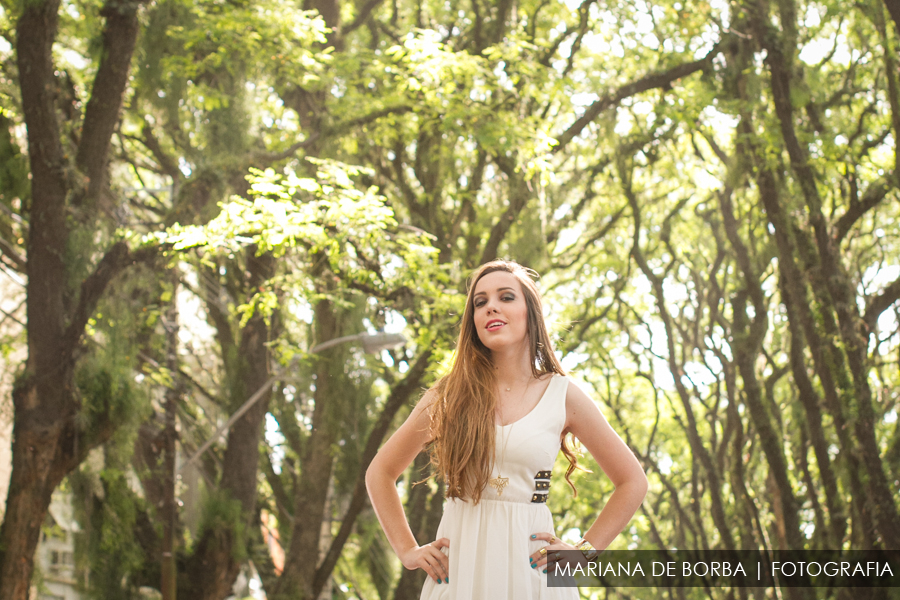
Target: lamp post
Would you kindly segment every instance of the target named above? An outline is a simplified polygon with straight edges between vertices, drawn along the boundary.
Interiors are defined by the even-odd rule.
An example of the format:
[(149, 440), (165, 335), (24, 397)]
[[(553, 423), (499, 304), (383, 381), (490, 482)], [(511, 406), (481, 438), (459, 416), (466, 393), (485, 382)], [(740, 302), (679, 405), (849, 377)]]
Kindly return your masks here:
[[(195, 462), (217, 440), (235, 424), (255, 403), (259, 401), (280, 377), (272, 376), (257, 390), (242, 405), (190, 458), (174, 472), (174, 403), (172, 403), (172, 446), (169, 456), (173, 457), (171, 463), (166, 465), (172, 475), (167, 495), (171, 510), (170, 517), (171, 525), (163, 543), (163, 557), (162, 592), (164, 600), (175, 600), (176, 591), (174, 557), (175, 479), (187, 466)], [(324, 342), (312, 348), (308, 353), (315, 354), (326, 349), (345, 343), (359, 343), (366, 353), (375, 353), (387, 349), (399, 347), (408, 341), (402, 334), (378, 332), (374, 334), (362, 333), (341, 337)]]
[[(308, 353), (315, 354), (323, 350), (347, 343), (360, 343), (365, 353), (374, 353), (401, 346), (407, 342), (403, 334), (379, 332), (374, 334), (362, 333), (336, 338), (314, 346)], [(179, 473), (185, 468), (196, 461), (221, 435), (229, 430), (237, 420), (241, 418), (250, 408), (264, 396), (266, 391), (274, 384), (278, 377), (272, 376), (221, 426), (217, 430), (192, 456), (178, 468)]]
[(362, 333), (337, 338), (324, 342), (313, 347), (310, 351), (311, 354), (315, 354), (321, 351), (341, 344), (353, 342), (359, 342), (363, 347), (365, 353), (375, 353), (385, 349), (396, 348), (406, 343), (406, 339), (401, 333), (391, 333), (379, 332), (374, 334)]

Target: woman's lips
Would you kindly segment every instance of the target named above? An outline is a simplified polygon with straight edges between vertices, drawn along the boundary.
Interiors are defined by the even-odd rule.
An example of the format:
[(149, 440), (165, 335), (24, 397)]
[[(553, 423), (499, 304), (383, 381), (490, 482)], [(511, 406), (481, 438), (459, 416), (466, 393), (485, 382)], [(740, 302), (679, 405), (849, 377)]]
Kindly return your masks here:
[(494, 320), (487, 323), (485, 329), (489, 331), (494, 331), (501, 328), (507, 324), (502, 321), (498, 320)]

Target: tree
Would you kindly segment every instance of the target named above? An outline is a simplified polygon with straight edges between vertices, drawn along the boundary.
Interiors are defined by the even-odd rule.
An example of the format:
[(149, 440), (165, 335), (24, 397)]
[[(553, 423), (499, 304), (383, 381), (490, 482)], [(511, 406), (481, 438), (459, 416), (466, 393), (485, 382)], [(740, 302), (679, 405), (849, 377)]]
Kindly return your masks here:
[[(72, 136), (63, 139), (57, 101), (66, 83), (56, 76), (52, 48), (57, 37), (59, 2), (26, 2), (18, 8), (16, 27), (16, 55), (21, 102), (21, 114), (27, 128), (31, 191), (18, 197), (28, 221), (24, 264), (14, 247), (3, 252), (27, 273), (28, 359), (13, 391), (14, 413), (13, 467), (0, 539), (0, 598), (27, 598), (33, 567), (33, 556), (52, 491), (92, 450), (110, 437), (123, 406), (109, 397), (108, 375), (101, 370), (88, 384), (75, 382), (86, 323), (109, 282), (127, 266), (146, 257), (132, 252), (124, 241), (112, 241), (104, 211), (112, 209), (107, 176), (110, 143), (124, 95), (137, 32), (140, 3), (110, 1), (100, 11), (105, 23), (101, 39), (102, 52), (83, 116), (70, 112)], [(96, 228), (105, 234), (94, 240), (79, 233)], [(12, 189), (22, 181), (14, 176)], [(95, 392), (85, 398), (84, 391)]]
[[(682, 544), (728, 548), (739, 538), (741, 547), (891, 547), (896, 519), (896, 487), (887, 474), (895, 472), (883, 450), (895, 400), (871, 392), (872, 381), (881, 381), (884, 352), (895, 343), (896, 324), (889, 317), (872, 326), (897, 299), (888, 253), (873, 254), (862, 247), (884, 248), (879, 226), (896, 218), (890, 199), (896, 192), (896, 147), (883, 142), (894, 127), (896, 105), (891, 100), (895, 71), (883, 5), (873, 3), (842, 17), (824, 6), (802, 19), (799, 5), (734, 4), (729, 15), (709, 15), (714, 31), (727, 21), (730, 35), (692, 37), (686, 42), (716, 44), (723, 54), (707, 65), (702, 76), (679, 87), (643, 95), (613, 121), (598, 121), (596, 139), (610, 139), (610, 145), (588, 155), (599, 166), (584, 177), (586, 192), (568, 193), (558, 209), (595, 211), (567, 225), (589, 239), (588, 245), (576, 242), (560, 258), (560, 266), (580, 276), (583, 307), (570, 313), (579, 325), (570, 346), (597, 362), (596, 379), (608, 402), (661, 486), (644, 508), (648, 530), (657, 545)], [(677, 44), (689, 17), (648, 8), (654, 18), (650, 36)], [(655, 411), (648, 414), (622, 397), (634, 376), (651, 385)], [(834, 37), (849, 26), (872, 63), (834, 58), (841, 45)], [(812, 65), (809, 48), (823, 36), (832, 42)], [(689, 443), (689, 455), (669, 442), (673, 425)], [(863, 80), (881, 88), (878, 99), (867, 99)], [(644, 428), (625, 416), (636, 411), (650, 420)], [(610, 343), (620, 332), (627, 336), (627, 347)], [(563, 276), (563, 290), (576, 290)], [(588, 198), (606, 198), (592, 207)]]
[[(200, 597), (227, 596), (239, 569), (251, 559), (270, 597), (315, 597), (333, 581), (385, 597), (415, 597), (422, 574), (399, 573), (365, 503), (362, 474), (378, 447), (449, 354), (467, 269), (496, 256), (511, 256), (542, 272), (562, 356), (593, 388), (609, 417), (652, 474), (653, 490), (626, 537), (639, 547), (776, 548), (889, 547), (896, 536), (900, 445), (896, 444), (897, 264), (897, 30), (892, 3), (871, 1), (848, 8), (831, 2), (625, 3), (476, 2), (451, 8), (434, 2), (297, 6), (258, 1), (229, 5), (167, 1), (148, 7), (135, 61), (134, 82), (104, 161), (85, 144), (77, 108), (87, 69), (72, 64), (50, 79), (62, 100), (58, 138), (78, 170), (108, 163), (112, 186), (70, 177), (57, 185), (73, 214), (67, 243), (53, 236), (77, 292), (28, 301), (58, 299), (65, 320), (84, 313), (91, 340), (72, 368), (74, 382), (99, 402), (128, 389), (136, 397), (122, 404), (164, 416), (164, 389), (186, 391), (176, 405), (183, 453), (188, 454), (231, 412), (274, 377), (251, 416), (200, 460), (208, 502), (200, 530), (179, 515), (181, 591)], [(99, 585), (158, 585), (160, 540), (151, 527), (163, 479), (160, 426), (112, 415), (103, 490), (84, 485), (94, 507), (90, 539), (117, 547), (129, 559), (96, 579)], [(33, 211), (52, 178), (29, 187), (16, 146), (23, 122), (33, 136), (23, 78), (5, 66), (3, 85), (20, 83), (24, 104), (4, 113), (3, 212), (28, 216), (30, 231), (9, 216), (0, 219), (4, 264), (20, 271), (33, 265), (15, 241), (44, 227)], [(83, 292), (149, 249), (99, 257), (117, 219), (168, 253), (170, 270), (137, 270), (103, 298)], [(403, 321), (415, 342), (404, 350), (372, 358), (346, 348), (318, 358), (304, 354), (320, 340)], [(92, 7), (74, 4), (16, 16), (19, 30), (63, 14), (60, 42), (103, 66), (78, 37), (99, 34), (101, 20)], [(166, 340), (163, 324), (176, 286), (199, 300), (214, 334), (195, 345)], [(422, 457), (405, 478), (407, 509), (422, 542), (435, 533), (443, 496), (438, 484), (410, 485), (426, 476)], [(562, 529), (585, 528), (610, 489), (600, 477), (581, 477), (579, 502), (555, 493), (550, 502)], [(275, 530), (287, 555), (281, 573), (257, 533)], [(343, 199), (334, 221), (305, 212), (328, 204), (330, 194)], [(32, 182), (40, 173), (43, 147), (28, 146)], [(129, 337), (138, 339), (127, 353), (96, 342)], [(32, 41), (18, 36), (15, 59), (28, 63)], [(123, 356), (143, 356), (140, 385)], [(142, 476), (143, 497), (126, 483), (131, 468)], [(78, 416), (93, 441), (106, 429)], [(176, 322), (187, 332), (198, 319), (180, 313)], [(100, 386), (99, 373), (131, 387)], [(114, 189), (143, 188), (121, 201)], [(50, 324), (30, 327), (29, 344)], [(119, 459), (136, 445), (134, 465)], [(143, 533), (123, 540), (127, 523)], [(71, 233), (99, 230), (100, 241)], [(135, 306), (145, 320), (124, 318)], [(128, 286), (144, 276), (140, 295)], [(370, 235), (361, 224), (384, 223)], [(307, 229), (290, 229), (300, 214)]]

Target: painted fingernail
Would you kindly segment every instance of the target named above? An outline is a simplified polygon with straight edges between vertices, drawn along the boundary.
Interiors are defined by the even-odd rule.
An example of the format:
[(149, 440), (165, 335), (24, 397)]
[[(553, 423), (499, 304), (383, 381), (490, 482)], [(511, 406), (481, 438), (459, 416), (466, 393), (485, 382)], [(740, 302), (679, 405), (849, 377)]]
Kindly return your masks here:
[(442, 582), (443, 581), (439, 578), (438, 580), (437, 578), (437, 584), (441, 584)]
[(543, 573), (547, 573), (547, 569), (545, 569), (547, 568), (543, 569)]
[(449, 578), (445, 578), (445, 581), (448, 585), (449, 583)]
[(536, 539), (536, 534), (532, 534), (531, 537), (531, 539)]

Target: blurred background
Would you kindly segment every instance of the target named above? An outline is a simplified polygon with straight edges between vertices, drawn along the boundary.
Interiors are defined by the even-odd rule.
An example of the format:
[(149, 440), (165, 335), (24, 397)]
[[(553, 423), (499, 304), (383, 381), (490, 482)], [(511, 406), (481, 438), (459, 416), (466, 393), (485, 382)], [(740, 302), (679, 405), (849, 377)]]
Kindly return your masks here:
[[(414, 599), (425, 575), (401, 569), (368, 503), (363, 477), (370, 459), (451, 359), (468, 273), (484, 261), (505, 256), (537, 270), (557, 353), (638, 457), (651, 479), (649, 497), (613, 548), (776, 549), (897, 548), (900, 538), (900, 437), (898, 427), (900, 324), (898, 20), (897, 0), (824, 1), (388, 0), (1, 0), (0, 22), (0, 497), (6, 499), (0, 538), (0, 599)], [(549, 503), (562, 538), (574, 542), (593, 520), (613, 487), (586, 455), (575, 498), (556, 472)], [(434, 539), (444, 494), (422, 454), (398, 485), (419, 543)], [(634, 589), (582, 591), (602, 598), (849, 598), (846, 590)]]

